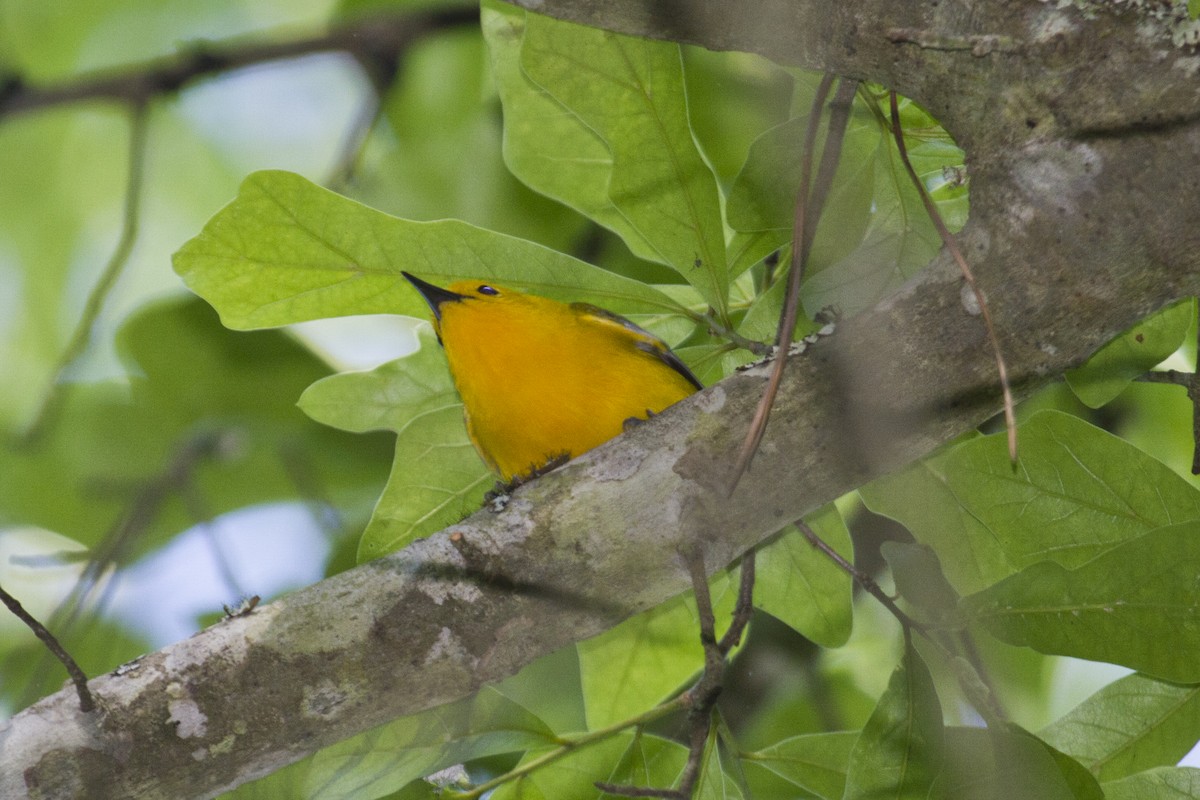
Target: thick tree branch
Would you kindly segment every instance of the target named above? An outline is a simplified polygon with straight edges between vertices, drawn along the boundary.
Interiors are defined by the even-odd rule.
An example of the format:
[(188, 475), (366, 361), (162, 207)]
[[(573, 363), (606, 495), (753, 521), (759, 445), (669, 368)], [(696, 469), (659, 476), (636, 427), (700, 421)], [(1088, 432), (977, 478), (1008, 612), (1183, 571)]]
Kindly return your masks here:
[[(142, 659), (134, 666), (90, 681), (99, 711), (83, 715), (70, 691), (45, 699), (0, 727), (0, 797), (208, 797), (401, 714), (457, 699), (555, 649), (596, 633), (689, 587), (680, 547), (699, 548), (710, 571), (723, 566), (786, 523), (872, 478), (926, 453), (995, 413), (1001, 403), (989, 347), (957, 269), (944, 253), (910, 285), (791, 362), (754, 466), (727, 500), (731, 464), (765, 381), (762, 368), (734, 375), (621, 438), (518, 490), (504, 513), (482, 512), (397, 554), (327, 580)], [(1200, 88), (1195, 60), (1150, 37), (1133, 14), (1087, 19), (1033, 0), (977, 5), (971, 17), (952, 17), (958, 6), (889, 0), (839, 4), (766, 0), (734, 5), (720, 0), (689, 6), (687, 15), (646, 15), (638, 2), (577, 3), (608, 15), (610, 26), (723, 47), (738, 47), (893, 85), (939, 115), (967, 148), (972, 172), (972, 218), (959, 241), (990, 304), (1018, 397), (1024, 396), (1080, 362), (1113, 335), (1173, 300), (1200, 293)], [(1005, 37), (1014, 49), (940, 49), (887, 37), (891, 29)], [(573, 3), (559, 0), (538, 7), (564, 15)]]

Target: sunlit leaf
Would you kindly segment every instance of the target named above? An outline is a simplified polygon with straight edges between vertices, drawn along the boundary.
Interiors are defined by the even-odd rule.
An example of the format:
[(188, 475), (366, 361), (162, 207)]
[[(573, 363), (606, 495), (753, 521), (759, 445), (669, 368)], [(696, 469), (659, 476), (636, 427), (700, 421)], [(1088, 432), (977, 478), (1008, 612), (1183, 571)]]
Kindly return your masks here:
[[(597, 729), (642, 712), (664, 700), (702, 667), (704, 661), (695, 602), (690, 594), (675, 598), (655, 608), (637, 615), (604, 633), (578, 644), (581, 677), (589, 729)], [(711, 581), (714, 611), (719, 625), (725, 622), (735, 599), (735, 591), (728, 576), (723, 574)]]
[(237, 328), (271, 327), (317, 318), (370, 313), (401, 313), (424, 318), (428, 310), (417, 292), (401, 276), (403, 270), (440, 282), (469, 278), (493, 279), (515, 288), (565, 300), (591, 302), (619, 313), (674, 310), (678, 307), (650, 286), (600, 269), (531, 242), (491, 232), (454, 220), (418, 222), (397, 219), (325, 190), (293, 173), (270, 171), (253, 173), (244, 181), (238, 195), (174, 256), (175, 269), (189, 286), (219, 310), (224, 324)]
[[(717, 182), (693, 139), (687, 115), (681, 56), (677, 44), (624, 36), (535, 15), (509, 12), (507, 18), (489, 20), (489, 33), (508, 110), (515, 114), (506, 144), (508, 163), (526, 182), (596, 218), (626, 238), (633, 252), (669, 265), (700, 290), (711, 305), (723, 311), (728, 280)], [(507, 48), (513, 47), (519, 36), (521, 80)]]
[(1106, 800), (1200, 800), (1200, 769), (1188, 767), (1163, 767), (1135, 774), (1123, 779), (1103, 784)]
[(810, 734), (791, 737), (747, 756), (747, 760), (760, 764), (799, 788), (831, 800), (842, 798), (845, 788), (847, 771), (851, 752), (860, 735), (858, 731)]
[(1181, 346), (1197, 314), (1195, 300), (1186, 300), (1141, 321), (1096, 352), (1083, 366), (1065, 373), (1065, 378), (1080, 400), (1090, 407), (1098, 408), (1116, 397), (1132, 381), (1163, 361)]

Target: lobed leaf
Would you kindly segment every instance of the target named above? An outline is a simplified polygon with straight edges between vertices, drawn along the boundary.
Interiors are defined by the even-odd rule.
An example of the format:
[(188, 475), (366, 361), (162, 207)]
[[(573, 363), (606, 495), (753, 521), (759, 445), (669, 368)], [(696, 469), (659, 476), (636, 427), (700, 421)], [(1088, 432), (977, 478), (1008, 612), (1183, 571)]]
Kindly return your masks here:
[[(702, 293), (708, 303), (724, 314), (728, 284), (723, 225), (716, 179), (694, 141), (687, 115), (682, 63), (678, 44), (623, 36), (493, 5), (486, 23), (506, 110), (506, 158), (512, 169), (531, 186), (563, 201), (619, 233), (636, 254), (671, 266)], [(512, 53), (519, 40), (519, 65)]]
[(175, 253), (174, 266), (187, 285), (216, 308), (227, 326), (235, 328), (273, 327), (316, 318), (375, 313), (401, 313), (423, 318), (428, 314), (424, 301), (400, 274), (403, 269), (441, 283), (470, 278), (491, 280), (565, 301), (591, 302), (619, 313), (679, 311), (678, 305), (649, 285), (611, 273), (529, 241), (492, 232), (455, 220), (417, 222), (391, 217), (322, 188), (295, 174), (266, 170), (246, 177), (236, 199), (211, 219), (201, 232)]

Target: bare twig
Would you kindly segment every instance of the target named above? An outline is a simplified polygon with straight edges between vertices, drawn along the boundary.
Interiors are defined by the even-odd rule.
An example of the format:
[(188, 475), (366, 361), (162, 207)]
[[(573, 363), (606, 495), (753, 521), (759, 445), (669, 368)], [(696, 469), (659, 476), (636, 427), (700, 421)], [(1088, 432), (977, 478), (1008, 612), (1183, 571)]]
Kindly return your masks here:
[(79, 699), (80, 710), (86, 713), (95, 710), (95, 703), (87, 685), (88, 677), (52, 633), (26, 610), (16, 598), (0, 587), (0, 599), (14, 615), (28, 626), (47, 648), (65, 667), (76, 689)]
[(728, 491), (731, 495), (748, 466), (762, 439), (782, 378), (800, 306), (800, 289), (804, 269), (815, 233), (839, 159), (842, 140), (854, 94), (857, 90), (857, 81), (842, 80), (832, 103), (825, 144), (817, 180), (810, 193), (811, 174), (816, 135), (823, 108), (834, 78), (829, 72), (822, 79), (813, 100), (803, 145), (800, 185), (798, 190), (791, 248), (792, 254), (786, 297), (776, 339), (776, 352), (773, 368), (738, 456)]
[(899, 116), (897, 95), (893, 90), (889, 96), (892, 132), (903, 164), (944, 244), (957, 263), (978, 304), (988, 337), (993, 349), (1002, 391), (1010, 460), (1015, 464), (1017, 459), (1017, 435), (1013, 396), (1008, 378), (1005, 360), (997, 337), (987, 301), (975, 280), (974, 276), (953, 235), (949, 230), (911, 163), (907, 152)]

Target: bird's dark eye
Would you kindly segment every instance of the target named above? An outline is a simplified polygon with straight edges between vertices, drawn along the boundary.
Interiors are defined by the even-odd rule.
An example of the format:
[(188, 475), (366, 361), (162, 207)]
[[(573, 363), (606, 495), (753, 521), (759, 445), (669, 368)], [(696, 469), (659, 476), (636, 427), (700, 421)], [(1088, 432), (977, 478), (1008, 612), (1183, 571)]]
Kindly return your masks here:
[(477, 292), (482, 295), (497, 296), (501, 293), (491, 286), (487, 285), (481, 285), (477, 288)]

